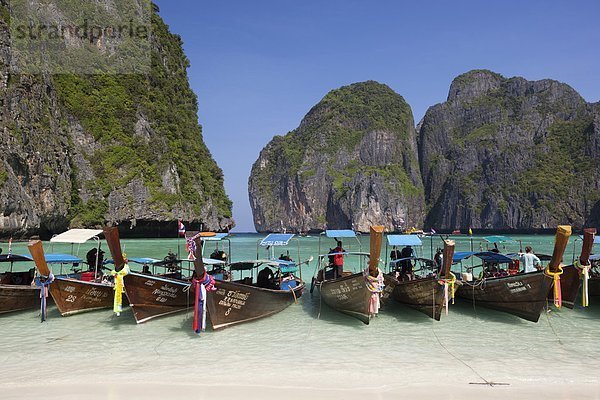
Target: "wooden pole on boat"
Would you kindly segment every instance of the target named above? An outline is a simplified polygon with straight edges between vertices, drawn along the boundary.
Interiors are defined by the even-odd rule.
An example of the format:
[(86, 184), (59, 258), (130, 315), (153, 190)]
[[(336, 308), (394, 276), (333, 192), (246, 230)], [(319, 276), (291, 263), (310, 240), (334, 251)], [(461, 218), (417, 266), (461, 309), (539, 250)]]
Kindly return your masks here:
[(115, 271), (119, 272), (124, 266), (125, 262), (121, 248), (118, 227), (104, 227), (103, 232), (112, 257), (115, 268)]
[(39, 273), (44, 276), (49, 276), (51, 272), (46, 262), (42, 242), (39, 240), (33, 240), (28, 243), (28, 248), (31, 255), (34, 261), (36, 267)]
[(447, 277), (449, 275), (453, 259), (455, 248), (455, 240), (444, 240), (443, 258), (442, 261), (443, 263), (442, 268), (440, 271), (440, 277), (443, 278)]
[(591, 253), (594, 243), (594, 238), (597, 232), (596, 228), (584, 228), (584, 234), (582, 247), (579, 260), (581, 265), (587, 265), (589, 262), (589, 257)]
[(384, 226), (370, 226), (370, 249), (369, 270), (369, 274), (374, 277), (377, 277), (379, 272), (378, 269), (380, 255), (381, 249)]
[(196, 245), (195, 248), (194, 272), (195, 270), (196, 279), (201, 279), (206, 271), (205, 266), (203, 260), (203, 242), (202, 237), (212, 237), (216, 235), (214, 232), (200, 232), (194, 240)]
[(566, 248), (572, 231), (571, 226), (565, 225), (559, 225), (557, 228), (555, 240), (555, 244), (551, 260), (547, 268), (552, 272), (557, 272), (562, 260), (563, 255)]

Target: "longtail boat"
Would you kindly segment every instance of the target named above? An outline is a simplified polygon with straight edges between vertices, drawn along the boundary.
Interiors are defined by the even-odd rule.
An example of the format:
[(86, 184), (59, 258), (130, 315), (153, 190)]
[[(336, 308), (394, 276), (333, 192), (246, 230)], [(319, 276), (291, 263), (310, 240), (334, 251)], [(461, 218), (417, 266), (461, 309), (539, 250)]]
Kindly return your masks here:
[(390, 271), (384, 275), (384, 281), (385, 287), (381, 296), (384, 304), (389, 298), (415, 309), (439, 321), (443, 308), (448, 306), (449, 297), (453, 297), (455, 278), (451, 273), (450, 269), (454, 252), (454, 241), (444, 240), (443, 263), (438, 266), (435, 261), (413, 256), (409, 257), (400, 257), (396, 250), (398, 246), (414, 247), (423, 246), (421, 241), (416, 235), (387, 235), (386, 254), (388, 244), (393, 246), (392, 254), (394, 259), (389, 264)]
[[(588, 291), (590, 299), (590, 303), (600, 303), (600, 254), (594, 254), (589, 257), (591, 267), (590, 272), (590, 277), (588, 283)], [(600, 237), (596, 236), (594, 240), (594, 245), (600, 244)]]
[[(583, 306), (587, 306), (589, 302), (589, 293), (590, 257), (594, 242), (596, 232), (596, 228), (584, 228), (583, 242), (579, 258), (574, 264), (562, 267), (562, 274), (560, 278), (561, 298), (562, 305), (572, 309), (575, 305), (578, 298), (581, 298), (581, 302)], [(551, 291), (550, 298), (554, 300), (554, 291)]]
[[(195, 243), (193, 273), (175, 278), (168, 273), (164, 276), (131, 272), (124, 276), (124, 287), (137, 323), (142, 323), (155, 318), (194, 308), (198, 301), (196, 289), (200, 284), (210, 288), (202, 302), (208, 313), (208, 318), (214, 330), (268, 316), (283, 310), (301, 296), (304, 286), (302, 280), (291, 275), (299, 266), (293, 262), (285, 260), (259, 260), (234, 263), (228, 266), (224, 261), (201, 257), (205, 241), (222, 240), (227, 235), (208, 232), (185, 232), (189, 248), (191, 243)], [(260, 287), (257, 272), (260, 265), (274, 269), (274, 276), (278, 273), (277, 279), (271, 281), (273, 287)], [(121, 263), (117, 255), (120, 249), (117, 235), (115, 240), (116, 229), (111, 233), (104, 231), (116, 265)], [(235, 271), (248, 271), (252, 274), (233, 281), (232, 276)], [(280, 238), (276, 237), (272, 247), (281, 244)], [(198, 330), (204, 330), (206, 326), (198, 321)], [(194, 318), (201, 320), (205, 318)]]
[[(325, 236), (338, 240), (338, 247), (326, 254), (319, 255), (319, 267), (316, 275), (313, 279), (313, 285), (310, 292), (317, 287), (319, 294), (324, 303), (333, 309), (357, 318), (365, 324), (369, 324), (371, 318), (378, 313), (380, 304), (380, 295), (383, 289), (383, 274), (378, 265), (381, 250), (383, 226), (372, 226), (370, 230), (370, 253), (342, 251), (338, 238), (357, 236), (352, 230), (326, 230)], [(347, 271), (347, 265), (345, 261), (343, 267), (336, 263), (336, 257), (347, 257), (357, 256), (359, 262), (355, 264), (353, 269), (360, 272)], [(364, 268), (363, 263), (368, 257), (368, 266)]]
[(10, 264), (8, 271), (0, 273), (0, 314), (16, 311), (25, 310), (34, 308), (40, 304), (40, 287), (36, 286), (34, 281), (35, 277), (35, 270), (21, 271), (13, 271), (13, 264), (23, 262), (33, 262), (31, 258), (20, 255), (5, 254), (7, 255), (0, 255), (0, 265)]
[[(462, 260), (473, 256), (479, 258), (484, 262), (480, 266), (468, 268), (469, 272), (465, 272), (463, 267), (459, 273), (462, 278), (461, 284), (457, 291), (457, 295), (472, 302), (476, 305), (509, 313), (533, 322), (538, 322), (542, 310), (546, 304), (549, 291), (560, 278), (559, 269), (571, 232), (571, 226), (559, 226), (556, 233), (554, 251), (549, 264), (546, 269), (528, 273), (517, 273), (511, 276), (506, 269), (500, 267), (504, 264), (510, 264), (513, 260), (505, 255), (492, 252), (455, 252), (453, 262), (462, 264)], [(482, 268), (483, 272), (480, 278), (472, 280), (472, 271), (477, 268)]]
[[(102, 271), (98, 269), (98, 265), (90, 266), (90, 271), (80, 272), (66, 276), (59, 276), (53, 273), (49, 267), (44, 252), (42, 242), (37, 239), (28, 243), (28, 248), (36, 265), (38, 272), (45, 277), (54, 276), (53, 282), (49, 286), (49, 291), (61, 315), (66, 316), (82, 312), (112, 307), (114, 292), (113, 283), (101, 277)], [(50, 242), (61, 243), (82, 244), (91, 239), (96, 241), (99, 254), (100, 242), (98, 236), (103, 231), (87, 229), (73, 229), (52, 238)], [(69, 262), (77, 264), (82, 260), (77, 257), (67, 257), (58, 261), (62, 264)]]

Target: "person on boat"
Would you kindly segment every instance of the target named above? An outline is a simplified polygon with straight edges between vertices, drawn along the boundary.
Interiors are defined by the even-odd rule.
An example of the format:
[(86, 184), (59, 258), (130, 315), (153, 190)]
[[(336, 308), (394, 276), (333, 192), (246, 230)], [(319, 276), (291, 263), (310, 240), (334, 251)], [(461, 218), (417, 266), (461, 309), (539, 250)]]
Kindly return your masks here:
[(96, 271), (97, 269), (99, 275), (102, 275), (102, 267), (104, 260), (104, 256), (105, 252), (102, 250), (95, 247), (86, 253), (86, 260), (90, 271)]
[(257, 279), (257, 286), (262, 288), (275, 289), (278, 287), (275, 283), (275, 277), (272, 270), (268, 267), (264, 267), (258, 274)]
[(279, 260), (288, 261), (292, 261), (291, 257), (288, 255), (290, 254), (286, 255), (282, 253), (281, 255), (280, 253)]
[(390, 254), (390, 260), (396, 260), (401, 258), (400, 256), (401, 252), (394, 246), (393, 249)]
[(227, 261), (227, 254), (222, 250), (216, 249), (211, 253), (210, 258), (213, 259), (223, 261)]
[[(337, 278), (342, 277), (343, 273), (344, 254), (333, 254), (332, 265), (334, 273), (334, 279)], [(345, 251), (342, 246), (342, 241), (338, 240), (335, 248), (331, 250), (331, 253), (344, 253)]]
[(413, 250), (411, 246), (405, 246), (401, 251), (400, 257), (402, 260), (400, 263), (401, 270), (400, 272), (403, 280), (412, 280), (412, 264), (411, 259), (414, 254)]
[(520, 262), (524, 265), (524, 273), (534, 272), (534, 271), (542, 269), (541, 261), (533, 252), (531, 246), (526, 246), (525, 253), (519, 253), (520, 258)]
[(434, 260), (437, 267), (438, 272), (441, 270), (443, 261), (443, 252), (441, 248), (437, 248), (436, 252), (434, 256)]

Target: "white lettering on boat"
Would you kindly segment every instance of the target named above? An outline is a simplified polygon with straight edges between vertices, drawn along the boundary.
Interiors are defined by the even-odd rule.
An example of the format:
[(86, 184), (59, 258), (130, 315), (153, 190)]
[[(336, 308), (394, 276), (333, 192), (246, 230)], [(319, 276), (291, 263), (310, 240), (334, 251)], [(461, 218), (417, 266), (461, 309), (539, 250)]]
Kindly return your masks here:
[[(218, 304), (221, 306), (230, 308), (224, 313), (227, 315), (230, 313), (231, 309), (235, 309), (240, 310), (244, 306), (250, 295), (250, 292), (242, 293), (238, 291), (231, 291), (230, 289), (224, 297), (224, 298), (220, 300)], [(217, 291), (216, 294), (221, 294), (220, 291)], [(223, 289), (223, 295), (226, 293)]]
[(156, 295), (158, 296), (156, 300), (157, 301), (163, 303), (167, 301), (167, 298), (171, 298), (174, 299), (178, 297), (177, 295), (179, 290), (180, 289), (176, 287), (172, 287), (166, 284), (165, 284), (159, 288), (155, 289), (152, 293), (152, 295)]
[(72, 293), (76, 290), (74, 286), (71, 286), (69, 285), (64, 288), (64, 291), (68, 293)]
[(144, 282), (144, 285), (151, 286), (155, 286), (153, 285), (157, 282), (153, 280), (148, 280)]

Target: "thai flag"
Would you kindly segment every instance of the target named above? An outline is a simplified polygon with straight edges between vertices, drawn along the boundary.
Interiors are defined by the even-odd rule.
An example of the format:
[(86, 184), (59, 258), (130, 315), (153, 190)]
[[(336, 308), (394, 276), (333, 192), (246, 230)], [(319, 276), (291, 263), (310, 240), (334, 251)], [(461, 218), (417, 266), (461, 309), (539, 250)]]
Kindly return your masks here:
[(178, 222), (178, 232), (180, 236), (186, 235), (185, 234), (185, 230), (186, 232), (185, 226), (180, 219)]

